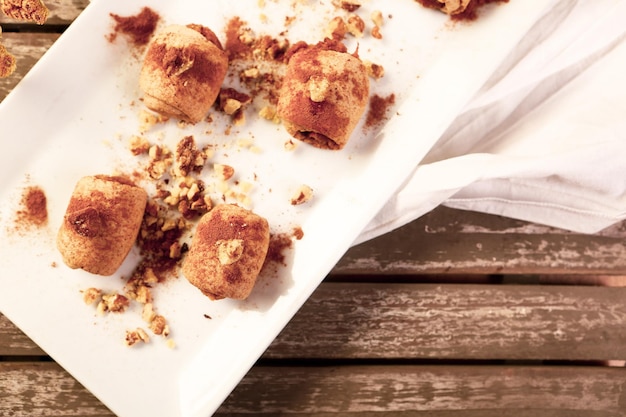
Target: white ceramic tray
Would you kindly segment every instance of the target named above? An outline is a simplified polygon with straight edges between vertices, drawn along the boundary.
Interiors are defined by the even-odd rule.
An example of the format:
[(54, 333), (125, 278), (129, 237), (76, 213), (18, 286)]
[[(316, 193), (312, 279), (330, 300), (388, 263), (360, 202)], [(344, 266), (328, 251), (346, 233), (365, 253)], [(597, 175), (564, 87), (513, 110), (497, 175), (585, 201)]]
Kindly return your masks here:
[[(276, 276), (263, 275), (248, 301), (210, 301), (181, 277), (156, 288), (156, 309), (168, 319), (176, 346), (173, 350), (157, 337), (138, 349), (123, 346), (124, 330), (144, 325), (136, 311), (100, 317), (82, 302), (80, 291), (91, 286), (119, 291), (124, 283), (120, 278), (131, 270), (138, 257), (134, 251), (115, 277), (100, 277), (66, 268), (54, 246), (55, 236), (74, 185), (84, 175), (130, 171), (139, 165), (127, 150), (127, 139), (138, 131), (141, 106), (137, 82), (141, 60), (123, 40), (111, 44), (105, 39), (113, 24), (109, 14), (134, 15), (148, 2), (136, 0), (102, 0), (93, 2), (4, 101), (0, 105), (2, 149), (0, 156), (0, 271), (0, 310), (119, 416), (207, 416), (215, 410), (354, 241), (356, 237), (436, 141), (456, 114), (545, 10), (546, 1), (520, 0), (489, 8), (477, 22), (452, 24), (445, 16), (410, 1), (365, 1), (358, 13), (368, 24), (371, 11), (380, 10), (385, 18), (382, 41), (366, 35), (359, 42), (360, 57), (384, 65), (386, 77), (372, 83), (372, 94), (397, 96), (391, 119), (381, 130), (358, 127), (344, 151), (323, 151), (302, 144), (289, 153), (282, 147), (288, 136), (281, 127), (255, 117), (251, 109), (247, 123), (224, 136), (224, 119), (218, 116), (209, 129), (205, 122), (182, 129), (172, 122), (146, 134), (150, 140), (160, 140), (172, 148), (183, 135), (193, 134), (198, 144), (217, 143), (225, 149), (212, 160), (235, 166), (241, 179), (257, 178), (252, 195), (253, 210), (267, 218), (276, 232), (298, 226), (305, 232)], [(289, 40), (319, 41), (326, 22), (335, 13), (329, 1), (267, 1), (262, 11), (257, 0), (220, 1), (154, 0), (149, 5), (168, 23), (200, 23), (213, 28), (222, 40), (226, 21), (238, 15), (259, 34), (283, 32), (286, 15), (296, 17), (288, 32)], [(49, 223), (44, 229), (18, 233), (11, 231), (23, 188), (29, 185), (42, 186), (48, 198)], [(288, 204), (290, 193), (302, 183), (314, 188), (314, 200), (300, 207)], [(227, 143), (250, 138), (261, 152), (237, 151)]]

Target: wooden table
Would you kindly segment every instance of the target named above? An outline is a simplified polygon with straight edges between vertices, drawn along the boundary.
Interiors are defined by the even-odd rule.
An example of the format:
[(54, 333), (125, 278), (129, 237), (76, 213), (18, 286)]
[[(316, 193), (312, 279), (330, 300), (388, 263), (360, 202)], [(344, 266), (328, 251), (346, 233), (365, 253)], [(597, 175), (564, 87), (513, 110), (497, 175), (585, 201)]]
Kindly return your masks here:
[[(626, 222), (591, 237), (519, 221), (441, 207), (406, 226), (350, 250), (219, 409), (217, 415), (289, 415), (326, 417), (338, 415), (380, 416), (409, 415), (446, 417), (459, 416), (626, 416), (626, 372), (621, 361), (626, 360), (626, 288), (621, 287), (626, 281)], [(111, 412), (0, 313), (0, 416), (112, 416)], [(0, 19), (4, 31), (3, 42), (18, 58), (18, 74), (0, 81), (1, 101), (87, 4), (87, 0), (67, 0), (50, 4), (52, 16), (43, 28)], [(2, 140), (10, 140), (10, 132), (1, 132)]]

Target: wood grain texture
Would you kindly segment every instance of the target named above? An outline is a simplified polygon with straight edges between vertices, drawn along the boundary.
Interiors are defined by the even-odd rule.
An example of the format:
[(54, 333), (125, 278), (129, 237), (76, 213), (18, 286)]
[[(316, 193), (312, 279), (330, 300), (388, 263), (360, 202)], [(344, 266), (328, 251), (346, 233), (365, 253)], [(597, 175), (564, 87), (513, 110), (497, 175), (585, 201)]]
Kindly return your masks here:
[(67, 417), (71, 416), (82, 417), (109, 417), (114, 415), (108, 409), (73, 378), (54, 363), (38, 363), (0, 362), (0, 415), (15, 417), (33, 417), (46, 416)]
[(0, 78), (0, 103), (44, 54), (48, 49), (58, 38), (59, 34), (16, 33), (4, 33), (2, 36), (2, 42), (7, 49), (16, 57), (17, 63), (17, 68), (14, 74), (6, 78)]
[(0, 312), (0, 357), (5, 356), (36, 356), (45, 355), (45, 352), (40, 348), (29, 338), (3, 315)]
[[(323, 283), (265, 352), (264, 358), (281, 359), (345, 359), (350, 358), (407, 359), (598, 360), (626, 360), (626, 288), (547, 286), (434, 285), (429, 284)], [(3, 317), (0, 321), (0, 355), (20, 356), (41, 354), (40, 350)]]
[(387, 358), (454, 359), (617, 360), (626, 359), (626, 288), (545, 286), (433, 285), (405, 284), (372, 284), (330, 283), (321, 286), (285, 328), (264, 355), (270, 358)]
[(349, 275), (378, 274), (534, 274), (626, 274), (626, 222), (614, 226), (596, 235), (584, 235), (507, 218), (443, 207), (439, 207), (431, 212), (399, 229), (377, 238), (377, 244), (373, 245), (367, 242), (350, 249), (335, 268), (334, 273)]
[(551, 367), (465, 366), (353, 366), (349, 367), (278, 368), (274, 367), (257, 367), (252, 369), (222, 406), (216, 415), (237, 416), (252, 412), (258, 415), (328, 416), (336, 414), (366, 416), (399, 415), (452, 415), (468, 417), (485, 416), (485, 411), (500, 416), (622, 416), (626, 406), (626, 374), (620, 369), (583, 367), (565, 368)]
[[(289, 367), (257, 366), (251, 370), (215, 414), (222, 416), (255, 415), (292, 415), (318, 417), (338, 415), (381, 416), (395, 415), (487, 417), (508, 415), (523, 416), (572, 416), (613, 417), (622, 416), (626, 405), (626, 375), (621, 369), (600, 367), (474, 366), (357, 365), (333, 367)], [(19, 417), (58, 416), (87, 416), (110, 417), (112, 413), (54, 363), (34, 363), (3, 362), (0, 366), (0, 415)]]

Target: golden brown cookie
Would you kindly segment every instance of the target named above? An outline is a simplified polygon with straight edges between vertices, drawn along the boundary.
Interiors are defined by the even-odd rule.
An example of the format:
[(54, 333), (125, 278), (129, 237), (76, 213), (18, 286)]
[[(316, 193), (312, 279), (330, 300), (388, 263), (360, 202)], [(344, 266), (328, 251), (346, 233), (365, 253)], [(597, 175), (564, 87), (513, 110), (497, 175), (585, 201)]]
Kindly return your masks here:
[(61, 226), (57, 236), (57, 247), (61, 254), (65, 263), (72, 269), (80, 268), (91, 273), (101, 275), (112, 275), (120, 266), (132, 248), (140, 228), (147, 201), (147, 193), (142, 189), (123, 177), (105, 176), (84, 176), (76, 185), (70, 200)]
[(244, 299), (248, 297), (252, 290), (265, 260), (269, 246), (270, 234), (267, 220), (246, 209), (230, 204), (223, 204), (217, 206), (201, 218), (197, 226), (189, 251), (183, 261), (182, 271), (187, 280), (212, 300), (225, 298)]
[(165, 115), (196, 123), (203, 119), (217, 98), (228, 68), (228, 58), (215, 35), (210, 29), (197, 25), (182, 26), (178, 25), (170, 25), (156, 35), (149, 46), (144, 60), (139, 82), (141, 89), (144, 93), (144, 102), (148, 108)]

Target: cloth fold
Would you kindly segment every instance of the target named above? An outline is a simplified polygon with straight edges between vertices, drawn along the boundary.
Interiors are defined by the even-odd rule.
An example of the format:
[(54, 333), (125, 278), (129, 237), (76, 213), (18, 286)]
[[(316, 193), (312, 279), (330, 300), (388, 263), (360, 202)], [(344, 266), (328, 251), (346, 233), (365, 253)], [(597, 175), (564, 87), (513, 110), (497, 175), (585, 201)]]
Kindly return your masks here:
[(400, 227), (440, 205), (501, 215), (584, 233), (594, 233), (626, 218), (626, 87), (621, 78), (626, 66), (626, 26), (622, 23), (626, 12), (626, 2), (618, 0), (561, 1), (553, 11), (538, 21), (447, 130), (394, 196), (370, 223), (354, 243), (359, 243)]

